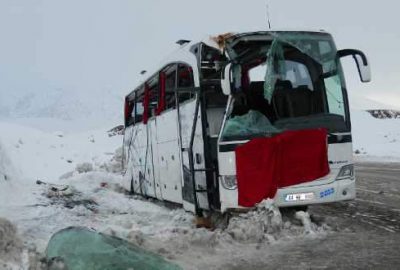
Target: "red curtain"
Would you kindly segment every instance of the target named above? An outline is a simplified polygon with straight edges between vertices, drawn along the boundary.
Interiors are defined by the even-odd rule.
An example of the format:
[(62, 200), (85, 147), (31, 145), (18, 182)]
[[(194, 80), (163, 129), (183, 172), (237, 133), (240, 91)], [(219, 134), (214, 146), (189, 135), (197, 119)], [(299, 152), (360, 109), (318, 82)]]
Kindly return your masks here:
[(143, 116), (143, 123), (146, 125), (149, 117), (149, 111), (150, 93), (150, 89), (147, 83), (145, 85), (144, 95), (143, 104), (144, 109)]
[(160, 84), (159, 99), (158, 106), (156, 111), (156, 115), (160, 115), (161, 112), (165, 110), (165, 106), (166, 90), (166, 75), (164, 72), (160, 72), (159, 78)]
[(265, 199), (274, 197), (278, 188), (294, 185), (315, 180), (324, 176), (329, 173), (327, 142), (327, 132), (324, 128), (311, 130), (288, 131), (270, 138), (258, 138), (236, 148), (235, 152), (236, 156), (236, 165), (238, 188), (238, 200), (240, 206), (251, 207)]

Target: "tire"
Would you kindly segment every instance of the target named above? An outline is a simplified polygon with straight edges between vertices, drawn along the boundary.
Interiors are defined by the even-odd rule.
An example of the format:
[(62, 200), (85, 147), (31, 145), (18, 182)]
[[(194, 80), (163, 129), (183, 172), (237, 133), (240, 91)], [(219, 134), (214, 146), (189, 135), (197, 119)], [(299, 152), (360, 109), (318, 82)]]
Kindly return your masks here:
[(308, 205), (305, 205), (301, 206), (295, 206), (290, 208), (292, 209), (297, 212), (297, 211), (301, 211), (306, 212), (308, 211)]
[(130, 184), (130, 192), (129, 190), (130, 195), (134, 195), (134, 188), (133, 183), (133, 179), (132, 177)]
[(289, 216), (293, 215), (297, 212), (300, 211), (307, 212), (308, 210), (308, 206), (306, 205), (301, 205), (303, 206), (298, 206), (286, 207), (280, 208), (281, 213)]

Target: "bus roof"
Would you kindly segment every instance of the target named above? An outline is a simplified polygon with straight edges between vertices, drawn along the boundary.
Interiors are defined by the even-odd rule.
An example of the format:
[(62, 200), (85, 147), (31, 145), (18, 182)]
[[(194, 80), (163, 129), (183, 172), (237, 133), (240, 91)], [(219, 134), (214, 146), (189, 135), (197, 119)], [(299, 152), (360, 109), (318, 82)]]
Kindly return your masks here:
[(156, 73), (169, 64), (175, 62), (184, 62), (188, 64), (193, 68), (194, 72), (198, 72), (197, 67), (197, 60), (194, 54), (190, 50), (192, 46), (200, 43), (203, 43), (209, 46), (222, 51), (223, 49), (223, 42), (227, 39), (233, 39), (241, 37), (257, 35), (268, 35), (268, 33), (279, 32), (295, 32), (321, 33), (330, 34), (324, 30), (298, 29), (270, 29), (266, 30), (243, 32), (231, 32), (220, 34), (214, 35), (210, 35), (200, 40), (188, 41), (181, 44), (175, 51), (170, 54), (160, 62), (156, 68), (151, 70), (144, 75), (138, 85), (134, 89), (131, 93), (135, 91), (148, 80), (156, 74)]

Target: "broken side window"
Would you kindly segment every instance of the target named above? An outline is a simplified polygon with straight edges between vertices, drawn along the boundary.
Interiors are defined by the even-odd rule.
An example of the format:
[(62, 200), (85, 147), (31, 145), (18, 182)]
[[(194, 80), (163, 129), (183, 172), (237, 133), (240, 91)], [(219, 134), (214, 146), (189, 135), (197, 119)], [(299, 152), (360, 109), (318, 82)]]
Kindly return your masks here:
[[(195, 93), (192, 91), (187, 91), (194, 87), (194, 84), (193, 71), (191, 67), (187, 65), (183, 64), (179, 64), (178, 66), (177, 77), (178, 79), (177, 84), (179, 103), (182, 103), (195, 97)], [(179, 89), (187, 89), (184, 91), (179, 91)]]
[(144, 87), (141, 88), (141, 89), (136, 92), (135, 105), (134, 107), (135, 111), (135, 123), (138, 123), (142, 122), (143, 118), (144, 110), (143, 101), (144, 103)]

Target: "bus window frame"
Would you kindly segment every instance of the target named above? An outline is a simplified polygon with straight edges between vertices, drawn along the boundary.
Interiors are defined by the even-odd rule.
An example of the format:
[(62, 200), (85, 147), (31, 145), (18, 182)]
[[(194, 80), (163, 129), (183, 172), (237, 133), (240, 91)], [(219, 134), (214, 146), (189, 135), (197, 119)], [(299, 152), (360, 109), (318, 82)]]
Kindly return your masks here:
[[(194, 76), (193, 67), (186, 63), (180, 62), (176, 64), (176, 81), (177, 101), (180, 105), (185, 104), (196, 99), (196, 90)], [(179, 67), (180, 65), (185, 67), (185, 68), (189, 69), (189, 71), (191, 82), (191, 86), (183, 87), (179, 87)], [(191, 94), (190, 98), (188, 98), (182, 101), (180, 101), (180, 94), (184, 94), (182, 93), (189, 93)]]
[[(135, 98), (135, 92), (131, 93), (125, 97), (124, 114), (124, 120), (125, 128), (129, 127), (135, 124), (135, 111), (136, 107)], [(130, 104), (129, 112), (127, 115), (127, 107), (126, 109), (127, 104)], [(132, 115), (133, 113), (133, 117)]]
[(165, 107), (163, 111), (161, 113), (167, 112), (172, 110), (176, 109), (176, 98), (175, 94), (177, 87), (177, 63), (173, 63), (173, 64), (168, 65), (160, 72), (164, 72), (165, 76), (165, 81), (166, 79), (165, 86), (165, 98), (167, 98), (167, 82), (169, 73), (175, 73), (174, 84), (171, 93), (172, 93), (174, 97), (174, 101), (171, 107), (168, 106), (168, 103), (166, 99), (165, 102)]
[[(158, 115), (162, 115), (162, 114), (176, 109), (177, 100), (179, 103), (179, 105), (185, 104), (192, 101), (196, 99), (196, 93), (199, 89), (195, 87), (195, 84), (193, 68), (192, 66), (186, 63), (182, 62), (177, 62), (167, 65), (158, 72), (159, 76), (163, 71), (166, 75), (165, 81), (167, 80), (169, 71), (175, 73), (175, 79), (173, 91), (174, 96), (174, 102), (173, 106), (169, 107), (166, 100), (165, 102), (165, 106), (163, 110), (159, 111)], [(179, 87), (178, 81), (179, 79), (179, 74), (178, 70), (180, 65), (184, 65), (187, 69), (190, 69), (190, 77), (192, 86), (188, 87)], [(179, 102), (179, 96), (183, 93), (191, 93), (191, 97), (183, 101)], [(165, 99), (167, 96), (167, 85), (165, 82)], [(161, 100), (159, 99), (158, 103), (160, 107)], [(162, 96), (160, 92), (159, 97)]]
[[(133, 121), (130, 121), (128, 126), (135, 125), (140, 123), (147, 124), (148, 121), (166, 112), (176, 109), (177, 101), (179, 104), (185, 104), (196, 99), (196, 94), (200, 88), (195, 86), (195, 81), (193, 68), (190, 64), (183, 62), (175, 62), (167, 65), (154, 74), (137, 88), (131, 94), (127, 96), (128, 100), (133, 94), (133, 108), (134, 114)], [(168, 73), (173, 72), (175, 73), (175, 80), (172, 92), (174, 96), (173, 106), (169, 107), (168, 106), (166, 99), (162, 105), (161, 101), (163, 93), (161, 92), (165, 90), (164, 99), (167, 95), (167, 88), (166, 81), (164, 85), (165, 89), (162, 89), (161, 74), (165, 73), (165, 80), (167, 81)], [(190, 70), (190, 75), (191, 87), (178, 87), (179, 73), (178, 74), (179, 64)], [(157, 105), (154, 109), (155, 109), (153, 114), (149, 110), (151, 96), (151, 92), (154, 91), (154, 84), (157, 84)], [(179, 98), (181, 93), (191, 93), (191, 97), (183, 101), (179, 102)], [(143, 113), (139, 121), (138, 116), (137, 103), (141, 103), (143, 107)], [(150, 99), (146, 101), (146, 103), (144, 99)], [(148, 117), (145, 117), (146, 113)]]
[[(138, 113), (137, 108), (138, 108), (137, 104), (140, 103), (141, 103), (143, 107), (144, 97), (144, 85), (141, 85), (135, 93), (135, 98), (134, 96), (135, 101), (134, 106), (135, 110), (134, 125), (141, 123), (143, 123), (144, 110), (144, 106), (143, 109), (143, 113), (139, 116), (141, 117), (139, 121), (138, 118)], [(141, 99), (143, 100), (140, 100)]]

